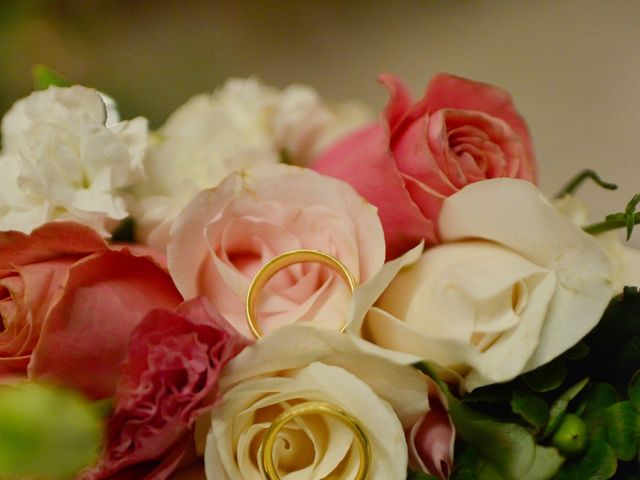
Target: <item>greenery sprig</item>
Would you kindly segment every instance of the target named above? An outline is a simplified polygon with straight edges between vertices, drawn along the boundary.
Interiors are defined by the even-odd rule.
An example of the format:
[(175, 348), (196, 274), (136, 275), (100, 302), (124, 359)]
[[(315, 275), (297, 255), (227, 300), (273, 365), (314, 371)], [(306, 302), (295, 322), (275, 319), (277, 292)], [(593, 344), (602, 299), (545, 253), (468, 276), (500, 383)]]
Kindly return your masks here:
[(453, 394), (429, 364), (415, 365), (436, 380), (448, 399), (451, 417), (457, 430), (455, 464), (451, 480), (509, 480), (513, 479), (560, 480), (609, 479), (640, 480), (640, 331), (640, 293), (636, 287), (626, 287), (623, 293), (612, 300), (597, 327), (584, 339), (557, 359), (508, 383), (479, 388), (461, 398)]
[(629, 240), (633, 231), (634, 226), (640, 223), (640, 212), (636, 212), (636, 208), (640, 201), (640, 193), (638, 193), (629, 201), (623, 212), (619, 212), (608, 215), (605, 217), (605, 221), (590, 225), (583, 228), (587, 233), (596, 234), (611, 230), (622, 228), (626, 228), (626, 239)]
[(616, 184), (604, 181), (600, 177), (593, 169), (585, 169), (570, 180), (558, 193), (555, 198), (560, 198), (567, 194), (573, 194), (582, 184), (585, 180), (590, 179), (594, 181), (598, 185), (603, 188), (611, 190), (615, 190), (619, 187)]

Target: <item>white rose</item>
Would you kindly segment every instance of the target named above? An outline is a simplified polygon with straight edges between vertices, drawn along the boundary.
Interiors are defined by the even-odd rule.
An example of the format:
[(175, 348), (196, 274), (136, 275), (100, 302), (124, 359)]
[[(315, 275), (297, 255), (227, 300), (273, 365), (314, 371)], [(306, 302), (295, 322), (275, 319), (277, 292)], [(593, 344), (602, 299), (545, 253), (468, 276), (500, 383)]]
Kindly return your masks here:
[(51, 87), (45, 91), (35, 92), (28, 97), (17, 102), (2, 120), (2, 133), (4, 153), (0, 159), (0, 165), (4, 173), (2, 183), (12, 183), (13, 187), (4, 186), (0, 202), (0, 230), (12, 229), (28, 232), (45, 221), (59, 219), (73, 219), (90, 225), (106, 236), (111, 228), (128, 215), (125, 203), (126, 188), (143, 176), (142, 160), (146, 146), (147, 121), (140, 118), (106, 127), (107, 110), (98, 91), (78, 86), (67, 88)]
[(194, 97), (172, 114), (158, 133), (157, 141), (150, 149), (145, 161), (149, 179), (136, 187), (135, 216), (138, 222), (137, 237), (142, 241), (161, 249), (166, 247), (170, 227), (177, 213), (202, 189), (214, 187), (229, 174), (259, 164), (278, 163), (284, 155), (296, 163), (303, 163), (327, 145), (331, 140), (355, 127), (367, 117), (363, 109), (348, 104), (332, 108), (327, 106), (310, 87), (292, 86), (283, 91), (264, 85), (256, 79), (231, 79), (211, 95), (204, 94)]
[[(382, 347), (413, 354), (433, 361), (462, 375), (467, 389), (510, 380), (551, 360), (572, 346), (597, 324), (611, 297), (611, 264), (595, 239), (567, 220), (529, 182), (512, 179), (494, 179), (471, 184), (446, 200), (439, 219), (440, 235), (444, 243), (426, 251), (417, 262), (399, 273), (369, 313), (363, 324), (357, 314), (349, 327)], [(370, 300), (376, 293), (376, 284), (364, 287)], [(384, 285), (390, 275), (389, 271), (379, 274), (377, 282)], [(368, 300), (357, 296), (361, 314)], [(401, 269), (403, 258), (385, 268)]]
[[(275, 417), (290, 405), (308, 401), (327, 402), (348, 412), (361, 423), (371, 443), (371, 480), (405, 480), (408, 456), (404, 430), (410, 428), (428, 409), (426, 377), (407, 364), (413, 360), (411, 356), (395, 357), (406, 364), (390, 361), (374, 347), (353, 336), (309, 325), (291, 325), (277, 330), (246, 349), (226, 366), (219, 383), (223, 392), (222, 403), (214, 410), (205, 450), (205, 469), (209, 480), (261, 479), (258, 450), (263, 435)], [(340, 472), (340, 478), (352, 478), (358, 468), (359, 458), (353, 435), (343, 423), (330, 417), (309, 414), (286, 424), (276, 440), (273, 457), (281, 478), (319, 480), (335, 470)]]

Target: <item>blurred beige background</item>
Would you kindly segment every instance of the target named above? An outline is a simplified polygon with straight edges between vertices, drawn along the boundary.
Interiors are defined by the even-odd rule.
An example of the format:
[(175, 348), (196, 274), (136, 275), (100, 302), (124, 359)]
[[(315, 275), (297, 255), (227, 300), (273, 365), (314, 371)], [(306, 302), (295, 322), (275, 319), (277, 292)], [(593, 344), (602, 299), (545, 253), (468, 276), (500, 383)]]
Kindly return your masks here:
[(195, 92), (211, 91), (228, 77), (255, 75), (279, 87), (296, 82), (311, 83), (329, 100), (359, 99), (381, 109), (387, 97), (375, 80), (378, 73), (388, 71), (401, 75), (418, 97), (432, 74), (444, 71), (501, 85), (511, 92), (521, 113), (527, 118), (534, 138), (541, 172), (541, 188), (547, 193), (554, 193), (572, 174), (585, 167), (593, 167), (609, 180), (620, 184), (621, 189), (613, 194), (587, 185), (581, 192), (591, 202), (596, 219), (612, 210), (620, 210), (633, 193), (640, 190), (640, 1), (579, 1), (575, 0), (521, 1), (302, 1), (90, 0), (28, 1), (0, 0), (0, 110), (5, 111), (14, 100), (30, 92), (30, 68), (35, 63), (43, 63), (75, 81), (102, 89), (117, 98), (124, 116), (147, 115), (157, 127), (169, 113)]

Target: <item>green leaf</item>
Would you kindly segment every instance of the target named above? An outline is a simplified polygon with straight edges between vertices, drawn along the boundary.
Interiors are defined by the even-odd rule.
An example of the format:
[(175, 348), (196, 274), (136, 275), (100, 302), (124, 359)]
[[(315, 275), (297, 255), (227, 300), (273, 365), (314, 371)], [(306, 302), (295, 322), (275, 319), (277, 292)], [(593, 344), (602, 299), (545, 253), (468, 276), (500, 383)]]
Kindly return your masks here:
[(34, 87), (37, 90), (46, 90), (49, 86), (68, 87), (72, 85), (72, 83), (59, 73), (39, 64), (33, 67), (32, 72)]
[(588, 383), (590, 379), (586, 378), (573, 385), (560, 395), (556, 401), (552, 405), (550, 409), (550, 419), (542, 435), (546, 437), (553, 433), (562, 421), (565, 412), (571, 400), (577, 396), (584, 388)]
[(635, 225), (635, 215), (636, 207), (640, 201), (640, 193), (638, 193), (629, 201), (625, 209), (626, 221), (626, 240), (628, 241), (632, 235), (633, 229)]
[(554, 478), (554, 480), (607, 480), (615, 475), (617, 467), (617, 462), (615, 454), (612, 448), (607, 442), (602, 439), (589, 440), (585, 454), (581, 457), (572, 461), (566, 462)]
[(570, 360), (579, 360), (584, 358), (590, 353), (590, 349), (587, 343), (583, 341), (580, 341), (570, 349), (563, 355)]
[(511, 402), (514, 389), (514, 385), (510, 383), (506, 384), (494, 384), (474, 389), (473, 391), (463, 397), (463, 402), (468, 403), (487, 403), (491, 404), (498, 403), (502, 403), (506, 404)]
[(549, 406), (542, 398), (522, 390), (515, 390), (511, 402), (511, 407), (514, 413), (518, 414), (534, 428), (535, 432), (541, 431), (547, 423), (549, 419)]
[(456, 462), (451, 476), (451, 480), (507, 480), (493, 468), (490, 463), (480, 456), (474, 449), (467, 445), (463, 445), (456, 453)]
[(593, 378), (599, 379), (612, 383), (622, 391), (627, 387), (629, 381), (640, 365), (640, 295), (636, 287), (625, 287), (624, 292), (616, 297), (611, 301), (598, 325), (585, 339), (591, 348), (591, 352), (586, 361), (586, 367)]
[(535, 392), (540, 393), (551, 391), (560, 387), (566, 378), (567, 374), (567, 368), (566, 361), (560, 357), (532, 371), (525, 374), (521, 377), (524, 382), (529, 388)]
[(409, 470), (407, 476), (407, 480), (440, 480), (436, 476), (420, 472)]
[[(488, 462), (495, 471), (506, 479), (540, 479), (547, 478), (545, 472), (558, 470), (562, 462), (562, 458), (558, 455), (551, 454), (536, 444), (532, 435), (523, 427), (517, 424), (499, 421), (488, 415), (475, 411), (458, 401), (454, 401), (449, 404), (450, 414), (455, 425), (458, 437), (471, 446), (485, 462)], [(544, 456), (546, 460), (544, 465), (535, 459), (540, 455)]]
[(636, 409), (636, 410), (640, 411), (640, 369), (636, 371), (629, 383), (627, 390), (629, 398), (632, 403)]
[(559, 470), (565, 460), (556, 448), (544, 447), (537, 445), (535, 454), (534, 461), (529, 471), (521, 480), (544, 480), (552, 478)]
[(32, 383), (26, 383), (15, 386), (4, 386), (0, 388), (0, 478), (19, 478), (24, 477), (66, 479), (71, 478), (81, 469), (96, 460), (101, 440), (101, 423), (91, 404), (77, 393), (48, 386)]
[(614, 450), (617, 458), (621, 460), (630, 461), (637, 455), (640, 438), (640, 412), (634, 408), (633, 404), (629, 401), (615, 403), (604, 411), (607, 431), (607, 440)]
[(583, 417), (587, 425), (587, 428), (590, 438), (600, 437), (604, 439), (606, 434), (606, 424), (604, 415), (604, 411), (619, 400), (617, 390), (611, 385), (607, 383), (598, 382), (589, 385), (586, 392), (585, 407)]

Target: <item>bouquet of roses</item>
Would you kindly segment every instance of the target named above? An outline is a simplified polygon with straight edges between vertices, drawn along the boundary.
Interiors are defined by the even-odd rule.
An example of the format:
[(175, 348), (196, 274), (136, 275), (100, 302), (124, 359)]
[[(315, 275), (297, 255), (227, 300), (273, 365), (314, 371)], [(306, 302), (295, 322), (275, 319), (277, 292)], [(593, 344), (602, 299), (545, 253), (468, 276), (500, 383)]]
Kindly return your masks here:
[(0, 210), (0, 478), (59, 479), (356, 480), (453, 479), (639, 479), (640, 468), (640, 253), (624, 245), (614, 229), (626, 229), (627, 241), (640, 217), (636, 195), (623, 210), (594, 223), (575, 191), (589, 177), (605, 188), (616, 188), (587, 170), (550, 201), (536, 187), (537, 169), (529, 131), (505, 90), (441, 73), (432, 79), (423, 97), (416, 103), (398, 77), (380, 76), (391, 97), (378, 119), (358, 103), (326, 104), (311, 87), (294, 85), (279, 91), (254, 79), (231, 80), (213, 94), (196, 96), (176, 111), (157, 132), (150, 132), (145, 118), (121, 121), (114, 100), (97, 90), (68, 84), (51, 70), (35, 69), (37, 91), (17, 102), (2, 118)]

